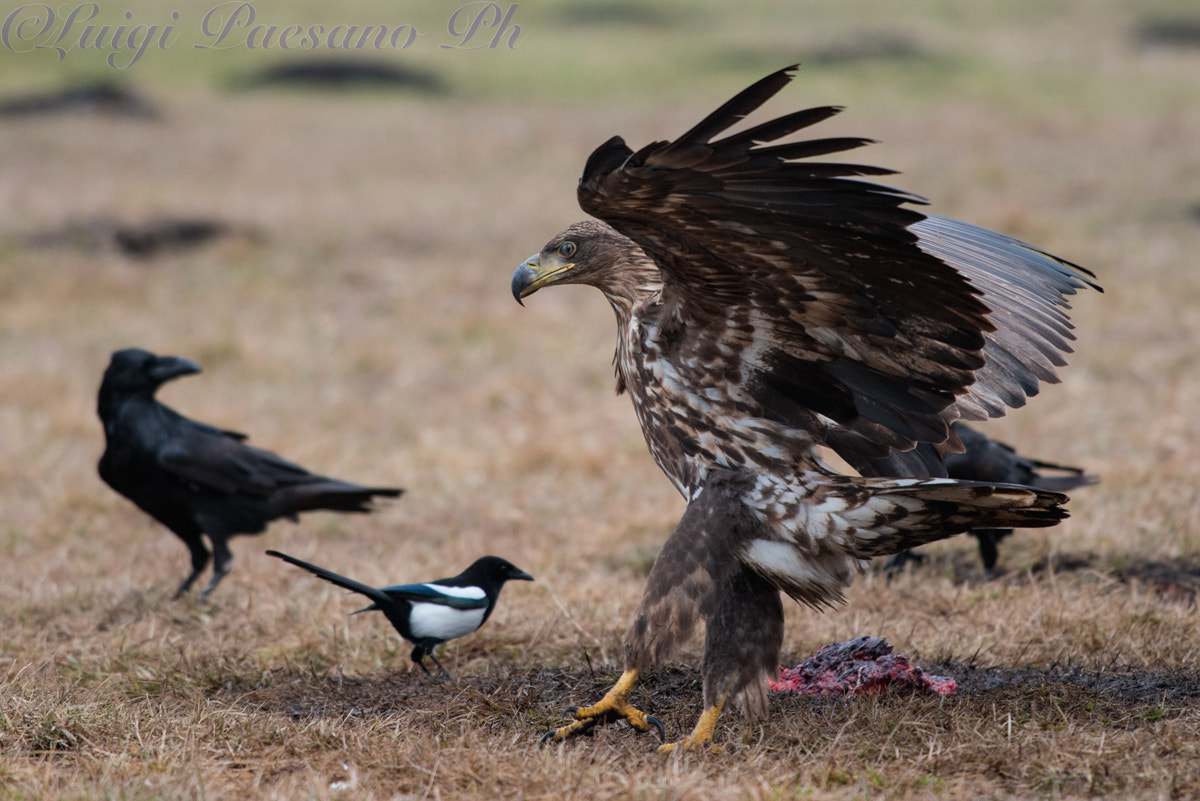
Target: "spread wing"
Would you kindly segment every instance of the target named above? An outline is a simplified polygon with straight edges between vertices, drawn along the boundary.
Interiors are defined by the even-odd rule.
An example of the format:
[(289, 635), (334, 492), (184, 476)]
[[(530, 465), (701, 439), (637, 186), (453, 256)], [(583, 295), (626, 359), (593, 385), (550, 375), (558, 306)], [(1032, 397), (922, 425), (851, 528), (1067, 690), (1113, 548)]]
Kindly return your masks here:
[(583, 209), (634, 240), (661, 270), (663, 316), (675, 320), (681, 337), (712, 339), (689, 347), (735, 361), (740, 393), (762, 409), (762, 417), (825, 434), (828, 443), (853, 465), (922, 443), (955, 442), (948, 423), (958, 417), (998, 416), (1036, 392), (1040, 381), (1053, 381), (1071, 336), (1064, 297), (1091, 283), (1080, 268), (1008, 237), (952, 220), (926, 216), (910, 207), (922, 199), (860, 178), (892, 173), (881, 168), (808, 159), (867, 145), (867, 139), (840, 138), (775, 143), (840, 111), (832, 107), (796, 112), (714, 141), (717, 136), (753, 111), (791, 80), (791, 67), (753, 84), (674, 142), (655, 142), (634, 153), (618, 136), (593, 152), (580, 179), (578, 198)]

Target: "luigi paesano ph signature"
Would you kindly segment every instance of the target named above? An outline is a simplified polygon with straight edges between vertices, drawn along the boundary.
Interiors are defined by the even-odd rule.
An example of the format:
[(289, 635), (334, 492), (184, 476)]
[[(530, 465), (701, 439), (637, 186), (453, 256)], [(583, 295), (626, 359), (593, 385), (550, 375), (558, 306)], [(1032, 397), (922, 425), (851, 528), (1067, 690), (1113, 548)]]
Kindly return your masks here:
[(133, 11), (118, 12), (115, 22), (97, 2), (80, 3), (66, 10), (41, 3), (20, 5), (5, 17), (0, 28), (0, 46), (13, 53), (52, 52), (60, 61), (73, 51), (106, 53), (105, 62), (114, 69), (126, 69), (138, 63), (149, 51), (166, 51), (188, 35), (194, 49), (218, 51), (225, 50), (307, 51), (404, 50), (423, 41), (436, 41), (442, 49), (515, 49), (525, 40), (521, 26), (515, 22), (518, 3), (472, 2), (459, 6), (447, 19), (445, 32), (437, 37), (409, 23), (373, 23), (303, 24), (293, 21), (261, 20), (253, 4), (237, 0), (218, 4), (191, 22), (180, 11), (172, 11), (156, 22), (135, 21)]

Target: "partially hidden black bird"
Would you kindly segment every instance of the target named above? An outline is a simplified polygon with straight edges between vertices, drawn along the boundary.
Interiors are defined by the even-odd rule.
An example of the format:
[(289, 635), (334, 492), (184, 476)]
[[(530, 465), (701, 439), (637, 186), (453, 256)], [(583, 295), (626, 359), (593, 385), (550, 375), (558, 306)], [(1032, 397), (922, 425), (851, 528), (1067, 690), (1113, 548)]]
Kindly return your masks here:
[(504, 559), (494, 556), (480, 557), (459, 575), (424, 583), (375, 588), (342, 576), (326, 569), (274, 550), (266, 553), (308, 571), (330, 583), (365, 596), (374, 603), (351, 614), (380, 610), (404, 640), (415, 645), (410, 658), (428, 674), (423, 657), (429, 656), (445, 676), (450, 675), (434, 654), (434, 649), (442, 643), (475, 632), (490, 617), (505, 582), (512, 580), (534, 581), (533, 577)]
[[(284, 517), (295, 520), (299, 513), (315, 510), (362, 513), (372, 511), (372, 499), (399, 497), (403, 489), (363, 486), (311, 473), (271, 452), (247, 445), (245, 435), (189, 419), (154, 398), (159, 386), (177, 377), (201, 372), (201, 367), (187, 358), (157, 355), (135, 347), (113, 353), (98, 393), (98, 412), (104, 428), (106, 448), (98, 466), (102, 480), (180, 537), (190, 550), (192, 571), (175, 592), (175, 599), (185, 594), (213, 559), (213, 574), (201, 597), (205, 601), (231, 568), (233, 557), (227, 542), (233, 535), (262, 533), (271, 521)], [(204, 542), (205, 535), (211, 543), (211, 554)]]
[[(944, 462), (948, 476), (957, 479), (989, 482), (1019, 484), (1057, 492), (1064, 492), (1098, 483), (1100, 477), (1085, 472), (1082, 468), (1061, 465), (1025, 456), (1009, 445), (991, 438), (957, 420), (952, 427), (965, 448), (962, 452), (946, 455)], [(998, 557), (998, 543), (1014, 533), (1012, 528), (972, 529), (969, 534), (977, 539), (984, 573), (989, 576), (994, 573)], [(920, 561), (921, 554), (907, 550), (890, 557), (885, 568), (890, 576), (910, 561)]]
[[(623, 645), (624, 673), (597, 705), (573, 709), (574, 722), (546, 734), (542, 741), (563, 739), (620, 718), (642, 733), (662, 724), (628, 702), (636, 678), (651, 665), (671, 657), (700, 620), (706, 631), (702, 668), (704, 709), (691, 735), (661, 748), (708, 746), (718, 717), (727, 702), (741, 707), (752, 720), (766, 714), (767, 682), (776, 676), (784, 626), (779, 591), (818, 610), (835, 604), (866, 561), (975, 528), (1050, 526), (1066, 516), (1063, 494), (1033, 488), (945, 479), (944, 457), (962, 448), (951, 422), (999, 416), (1054, 380), (1072, 338), (1065, 297), (1094, 284), (1088, 271), (1008, 236), (914, 210), (921, 198), (858, 178), (891, 173), (876, 167), (810, 159), (868, 144), (856, 137), (778, 142), (839, 112), (831, 107), (801, 110), (717, 139), (790, 82), (792, 67), (751, 85), (673, 142), (655, 142), (635, 152), (616, 136), (591, 153), (576, 193), (582, 209), (597, 218), (568, 226), (514, 272), (511, 289), (518, 302), (547, 285), (577, 283), (600, 288), (617, 316), (617, 393), (628, 391), (651, 453), (689, 505), (655, 562)], [(864, 476), (839, 476), (822, 461), (821, 447), (831, 448)]]

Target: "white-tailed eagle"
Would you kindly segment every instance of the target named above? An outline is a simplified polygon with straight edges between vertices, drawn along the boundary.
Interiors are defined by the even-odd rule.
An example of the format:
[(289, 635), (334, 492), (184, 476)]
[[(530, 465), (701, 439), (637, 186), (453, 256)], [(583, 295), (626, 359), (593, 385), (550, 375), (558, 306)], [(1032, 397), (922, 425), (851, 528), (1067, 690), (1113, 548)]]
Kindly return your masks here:
[[(652, 455), (689, 504), (655, 562), (624, 644), (624, 675), (598, 704), (574, 711), (575, 721), (545, 736), (556, 741), (622, 717), (640, 732), (663, 726), (627, 700), (638, 675), (656, 661), (668, 659), (701, 620), (707, 629), (702, 667), (704, 711), (684, 746), (706, 746), (723, 706), (734, 702), (753, 719), (765, 714), (767, 681), (777, 675), (783, 625), (780, 591), (816, 609), (833, 605), (866, 561), (971, 529), (1050, 526), (1065, 517), (1065, 495), (1033, 488), (910, 476), (945, 476), (941, 457), (962, 448), (950, 426), (956, 419), (997, 417), (1052, 381), (1072, 338), (1064, 297), (1091, 283), (1088, 272), (1011, 237), (914, 210), (918, 197), (859, 178), (890, 174), (886, 169), (811, 159), (867, 145), (868, 139), (844, 138), (779, 141), (838, 112), (831, 107), (802, 110), (717, 139), (789, 83), (794, 67), (757, 81), (673, 142), (655, 142), (635, 152), (616, 136), (591, 154), (577, 188), (580, 206), (596, 219), (572, 224), (516, 270), (511, 288), (518, 301), (549, 284), (584, 283), (602, 290), (617, 316), (616, 387), (629, 393)], [(838, 475), (821, 461), (820, 447), (830, 447), (868, 478)]]

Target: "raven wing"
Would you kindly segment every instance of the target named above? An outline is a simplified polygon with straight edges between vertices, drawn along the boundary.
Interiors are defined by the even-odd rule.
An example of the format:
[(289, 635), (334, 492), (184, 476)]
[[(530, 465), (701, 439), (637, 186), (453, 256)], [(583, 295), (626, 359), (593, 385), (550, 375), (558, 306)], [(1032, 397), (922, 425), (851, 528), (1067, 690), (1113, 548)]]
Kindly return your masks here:
[(303, 483), (316, 477), (302, 467), (268, 451), (244, 444), (241, 437), (207, 426), (188, 427), (162, 445), (157, 454), (158, 464), (173, 477), (190, 485), (225, 494), (242, 493), (265, 497), (281, 487)]

